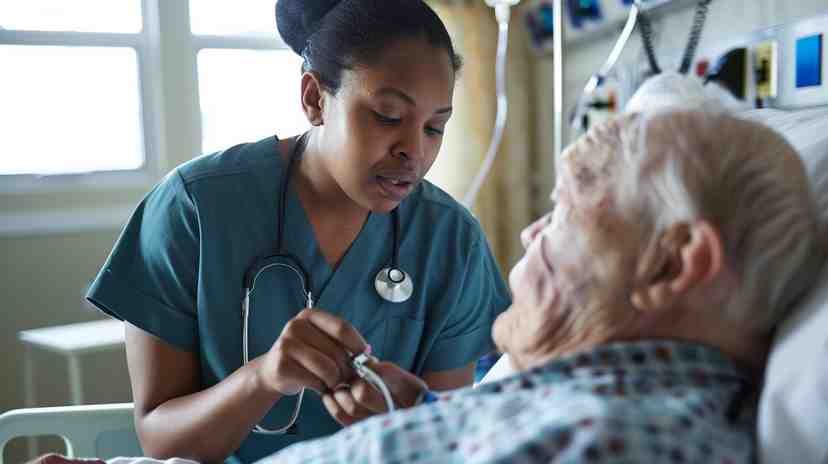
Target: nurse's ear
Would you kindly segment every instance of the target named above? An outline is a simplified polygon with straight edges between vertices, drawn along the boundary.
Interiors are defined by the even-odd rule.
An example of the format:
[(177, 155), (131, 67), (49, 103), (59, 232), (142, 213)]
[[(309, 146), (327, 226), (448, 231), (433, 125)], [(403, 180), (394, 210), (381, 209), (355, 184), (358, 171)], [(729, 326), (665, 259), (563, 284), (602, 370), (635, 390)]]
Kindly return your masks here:
[(324, 96), (325, 92), (318, 74), (314, 72), (305, 72), (302, 77), (301, 86), (301, 101), (303, 110), (312, 126), (320, 126), (324, 123), (323, 114), (325, 101)]

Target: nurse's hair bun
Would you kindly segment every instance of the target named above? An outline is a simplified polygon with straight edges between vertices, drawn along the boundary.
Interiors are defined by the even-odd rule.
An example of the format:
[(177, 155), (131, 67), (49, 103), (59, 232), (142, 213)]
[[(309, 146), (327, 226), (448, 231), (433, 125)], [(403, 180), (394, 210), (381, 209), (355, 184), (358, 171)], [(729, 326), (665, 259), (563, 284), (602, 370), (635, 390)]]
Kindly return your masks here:
[(342, 0), (276, 0), (276, 13), (277, 29), (284, 42), (288, 44), (294, 52), (301, 55), (311, 35), (318, 30), (321, 20)]

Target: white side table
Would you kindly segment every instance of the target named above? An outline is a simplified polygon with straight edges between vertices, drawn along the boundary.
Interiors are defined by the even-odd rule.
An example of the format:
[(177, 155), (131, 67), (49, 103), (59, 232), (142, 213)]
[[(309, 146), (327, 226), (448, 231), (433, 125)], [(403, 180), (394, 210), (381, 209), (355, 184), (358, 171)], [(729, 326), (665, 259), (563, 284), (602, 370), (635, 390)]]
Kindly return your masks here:
[(24, 371), (24, 399), (27, 407), (36, 407), (36, 401), (35, 368), (32, 353), (34, 349), (42, 349), (66, 357), (68, 364), (69, 383), (72, 404), (79, 405), (83, 403), (83, 380), (80, 359), (80, 355), (115, 349), (121, 349), (125, 346), (124, 325), (122, 321), (111, 319), (105, 320), (19, 331), (18, 338), (25, 346)]

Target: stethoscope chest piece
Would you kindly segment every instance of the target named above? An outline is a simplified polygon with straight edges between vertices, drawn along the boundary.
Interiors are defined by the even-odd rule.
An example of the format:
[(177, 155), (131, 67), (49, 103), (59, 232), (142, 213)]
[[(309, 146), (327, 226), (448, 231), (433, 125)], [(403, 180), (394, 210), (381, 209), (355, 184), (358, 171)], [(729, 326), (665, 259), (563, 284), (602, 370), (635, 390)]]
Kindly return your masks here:
[(413, 285), (412, 280), (407, 273), (398, 268), (394, 268), (386, 267), (379, 271), (375, 279), (375, 287), (377, 292), (384, 300), (395, 303), (401, 303), (407, 301), (413, 293)]

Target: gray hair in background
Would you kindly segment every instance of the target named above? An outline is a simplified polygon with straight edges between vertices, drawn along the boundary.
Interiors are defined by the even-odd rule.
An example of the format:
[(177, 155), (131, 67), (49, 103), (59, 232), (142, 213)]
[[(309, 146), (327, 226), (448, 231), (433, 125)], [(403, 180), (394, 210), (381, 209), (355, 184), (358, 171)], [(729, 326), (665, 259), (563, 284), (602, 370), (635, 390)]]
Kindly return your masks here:
[(748, 105), (734, 97), (729, 91), (715, 83), (703, 84), (699, 78), (692, 76), (687, 76), (674, 72), (665, 72), (649, 79), (643, 83), (626, 105), (625, 111), (629, 113), (637, 112), (648, 113), (680, 109), (713, 112), (735, 111), (749, 109)]
[(718, 228), (724, 241), (727, 265), (736, 275), (737, 291), (729, 297), (723, 311), (726, 317), (745, 324), (759, 333), (769, 333), (786, 314), (791, 306), (809, 287), (821, 266), (823, 254), (819, 241), (820, 229), (817, 207), (802, 164), (793, 147), (780, 135), (766, 126), (737, 117), (731, 113), (736, 108), (714, 88), (708, 88), (689, 78), (666, 75), (657, 77), (643, 86), (630, 102), (626, 114), (586, 136), (615, 154), (605, 161), (618, 165), (614, 196), (621, 214), (647, 226), (652, 240), (657, 240), (668, 227), (678, 222), (707, 219)]

